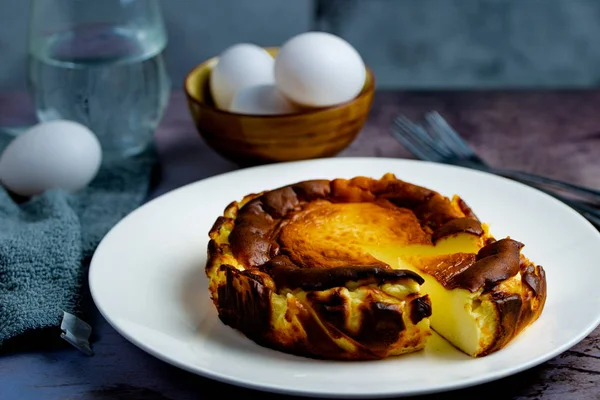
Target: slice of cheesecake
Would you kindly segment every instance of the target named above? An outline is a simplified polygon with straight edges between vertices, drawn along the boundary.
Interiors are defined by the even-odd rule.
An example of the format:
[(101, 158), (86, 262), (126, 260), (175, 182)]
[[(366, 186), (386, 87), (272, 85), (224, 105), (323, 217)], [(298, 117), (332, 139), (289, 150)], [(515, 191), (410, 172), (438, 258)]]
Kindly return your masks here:
[(372, 255), (396, 268), (407, 269), (417, 272), (425, 280), (421, 290), (430, 297), (434, 311), (430, 319), (432, 328), (456, 347), (473, 357), (486, 355), (502, 348), (529, 324), (537, 319), (544, 306), (546, 290), (544, 269), (528, 261), (520, 252), (522, 244), (509, 238), (496, 241), (489, 239), (489, 244), (481, 248), (476, 247), (460, 234), (444, 240), (429, 249), (414, 247), (380, 249), (372, 249)]
[(350, 180), (308, 181), (249, 196), (228, 206), (211, 230), (206, 269), (211, 296), (222, 321), (262, 345), (295, 354), (328, 359), (374, 359), (421, 350), (426, 344), (431, 328), (470, 356), (482, 356), (502, 348), (525, 327), (537, 319), (543, 308), (546, 294), (544, 270), (521, 255), (522, 244), (509, 238), (496, 241), (459, 196), (450, 200), (438, 193), (397, 179), (389, 173), (379, 180), (359, 177)]

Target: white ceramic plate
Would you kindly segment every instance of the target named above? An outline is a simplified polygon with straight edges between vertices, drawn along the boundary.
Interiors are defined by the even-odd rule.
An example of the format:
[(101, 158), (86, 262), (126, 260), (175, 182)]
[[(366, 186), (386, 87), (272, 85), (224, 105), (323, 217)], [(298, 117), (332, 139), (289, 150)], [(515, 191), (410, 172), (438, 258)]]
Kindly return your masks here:
[[(333, 158), (265, 166), (240, 170), (200, 181), (173, 191), (146, 204), (129, 215), (109, 232), (99, 246), (92, 260), (89, 277), (92, 296), (101, 313), (116, 330), (140, 348), (167, 362), (200, 375), (237, 385), (274, 392), (327, 397), (379, 397), (423, 394), (465, 387), (501, 378), (537, 365), (568, 349), (589, 334), (600, 322), (600, 270), (596, 261), (600, 258), (600, 234), (576, 212), (541, 192), (509, 180), (462, 168), (409, 160), (374, 158)], [(208, 294), (204, 268), (209, 229), (227, 204), (247, 194), (308, 179), (365, 176), (378, 178), (390, 171), (399, 178), (436, 190), (447, 196), (457, 193), (471, 206), (482, 220), (490, 223), (492, 234), (498, 238), (508, 236), (525, 243), (524, 253), (533, 261), (544, 266), (547, 273), (547, 302), (540, 319), (503, 350), (481, 359), (471, 359), (435, 335), (424, 351), (380, 361), (358, 362), (328, 362), (293, 356), (261, 347), (220, 322)]]

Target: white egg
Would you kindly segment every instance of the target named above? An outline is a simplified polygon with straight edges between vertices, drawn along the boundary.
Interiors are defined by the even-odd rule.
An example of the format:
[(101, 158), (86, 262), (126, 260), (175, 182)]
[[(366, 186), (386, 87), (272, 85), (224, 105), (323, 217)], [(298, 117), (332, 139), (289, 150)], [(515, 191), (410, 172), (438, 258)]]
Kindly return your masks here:
[(358, 95), (364, 86), (366, 75), (366, 67), (359, 53), (348, 42), (337, 36), (323, 32), (307, 32), (293, 37), (283, 44), (275, 59), (274, 71), (276, 84), (283, 94), (298, 104), (315, 107), (329, 106), (349, 101)]
[(241, 43), (228, 48), (218, 57), (218, 61), (211, 71), (209, 84), (212, 98), (217, 107), (225, 110), (229, 109), (232, 100), (236, 92), (246, 87), (259, 84), (274, 83), (274, 74), (273, 69), (274, 63), (274, 59), (267, 51), (260, 47), (253, 44)]
[(299, 107), (295, 105), (279, 92), (279, 90), (272, 84), (262, 84), (244, 88), (236, 93), (231, 104), (230, 111), (238, 113), (260, 115), (286, 114), (293, 113), (300, 111)]
[(77, 191), (87, 186), (97, 174), (101, 163), (102, 155), (100, 143), (94, 134), (85, 126), (76, 122), (65, 120), (57, 120), (38, 124), (17, 136), (6, 148), (0, 157), (0, 181), (7, 189), (21, 196), (30, 196), (39, 194), (49, 189), (63, 189), (73, 192)]

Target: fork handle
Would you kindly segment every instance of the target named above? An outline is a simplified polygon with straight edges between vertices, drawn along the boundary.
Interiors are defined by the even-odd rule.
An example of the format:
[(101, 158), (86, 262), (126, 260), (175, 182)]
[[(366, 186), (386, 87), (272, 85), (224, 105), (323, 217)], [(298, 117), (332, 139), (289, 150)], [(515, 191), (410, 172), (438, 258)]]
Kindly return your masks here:
[(600, 205), (600, 191), (594, 189), (573, 184), (566, 182), (531, 173), (523, 171), (519, 171), (502, 169), (491, 168), (490, 172), (523, 182), (524, 183), (529, 183), (539, 185), (539, 184), (551, 186), (580, 195), (594, 201), (596, 205)]
[(509, 178), (534, 187), (564, 203), (574, 209), (587, 219), (594, 227), (600, 231), (600, 209), (592, 206), (584, 202), (567, 198), (551, 190), (546, 186), (552, 186), (575, 193), (580, 194), (594, 200), (600, 205), (600, 192), (590, 188), (578, 186), (570, 183), (553, 179), (522, 171), (508, 170), (489, 167), (483, 167), (479, 162), (475, 166), (471, 165), (469, 166), (480, 170)]
[(560, 195), (553, 192), (549, 190), (535, 186), (540, 190), (566, 204), (578, 212), (588, 220), (596, 229), (600, 231), (600, 210), (593, 207), (580, 201), (565, 198)]

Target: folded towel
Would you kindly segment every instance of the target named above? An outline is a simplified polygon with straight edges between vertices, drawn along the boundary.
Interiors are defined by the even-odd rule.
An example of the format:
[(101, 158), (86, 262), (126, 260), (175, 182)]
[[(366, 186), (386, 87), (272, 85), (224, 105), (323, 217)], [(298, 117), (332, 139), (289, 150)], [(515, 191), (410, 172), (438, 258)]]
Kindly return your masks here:
[[(101, 168), (97, 176), (88, 187), (76, 193), (70, 193), (60, 190), (51, 190), (25, 201), (16, 201), (0, 186), (0, 352), (11, 351), (14, 347), (23, 348), (43, 346), (43, 342), (54, 343), (59, 334), (63, 312), (81, 316), (82, 286), (88, 277), (83, 265), (92, 254), (102, 237), (122, 218), (142, 203), (147, 196), (155, 160), (154, 150), (150, 149), (145, 153), (136, 157), (117, 161)], [(0, 153), (10, 141), (11, 137), (0, 135)]]

